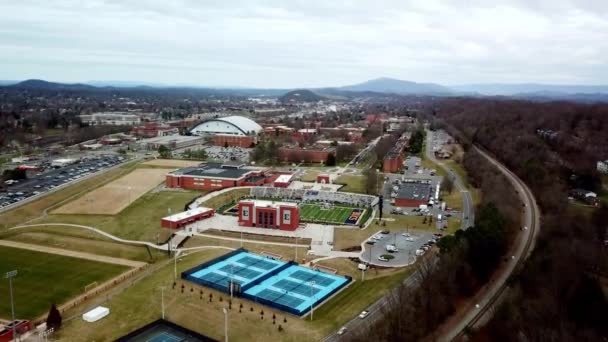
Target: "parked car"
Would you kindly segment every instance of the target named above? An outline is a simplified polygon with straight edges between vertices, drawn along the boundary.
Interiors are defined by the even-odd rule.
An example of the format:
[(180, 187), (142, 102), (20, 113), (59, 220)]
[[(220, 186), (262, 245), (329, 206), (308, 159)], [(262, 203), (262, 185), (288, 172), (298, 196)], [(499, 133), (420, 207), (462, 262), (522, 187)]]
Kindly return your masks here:
[(368, 240), (367, 239), (366, 244), (371, 245), (373, 245), (377, 242), (374, 240)]
[(391, 232), (388, 230), (383, 230), (382, 229), (381, 234), (388, 234)]
[(379, 261), (385, 261), (385, 262), (389, 260), (382, 255), (381, 254), (378, 258)]

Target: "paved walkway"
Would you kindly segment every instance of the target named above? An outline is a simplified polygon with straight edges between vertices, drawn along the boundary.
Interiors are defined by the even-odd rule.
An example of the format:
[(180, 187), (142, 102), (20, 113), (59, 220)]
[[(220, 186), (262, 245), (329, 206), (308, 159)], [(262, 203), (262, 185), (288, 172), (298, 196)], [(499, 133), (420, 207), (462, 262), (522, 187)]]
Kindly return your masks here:
[(192, 209), (201, 206), (201, 202), (202, 203), (221, 194), (231, 191), (241, 189), (250, 189), (254, 187), (250, 186), (240, 186), (242, 187), (238, 187), (226, 188), (208, 193), (198, 198), (188, 206), (188, 209)]
[(64, 223), (43, 223), (41, 224), (33, 224), (16, 226), (9, 229), (12, 230), (47, 226), (54, 227), (68, 227), (79, 228), (89, 230), (115, 241), (122, 243), (130, 244), (135, 245), (143, 245), (148, 246), (152, 248), (163, 250), (167, 250), (168, 246), (167, 244), (159, 245), (154, 244), (150, 242), (144, 241), (130, 240), (122, 239), (96, 228), (88, 226), (74, 224)]
[(5, 240), (0, 240), (0, 246), (30, 250), (40, 252), (60, 255), (101, 262), (126, 266), (133, 267), (141, 267), (147, 264), (146, 263), (137, 261), (112, 257), (93, 254), (51, 247)]

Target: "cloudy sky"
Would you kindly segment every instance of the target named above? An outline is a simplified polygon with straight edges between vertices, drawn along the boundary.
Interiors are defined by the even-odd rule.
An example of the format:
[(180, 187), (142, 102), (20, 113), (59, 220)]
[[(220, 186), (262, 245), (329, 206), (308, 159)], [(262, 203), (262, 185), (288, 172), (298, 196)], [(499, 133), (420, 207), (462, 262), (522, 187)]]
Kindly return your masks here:
[(486, 82), (534, 82), (567, 84), (608, 84), (608, 0), (517, 0), (395, 1), (293, 0), (278, 1), (131, 0), (104, 1), (34, 0), (0, 0), (0, 79), (13, 80), (36, 78), (58, 81), (116, 80), (216, 86), (305, 87), (345, 85), (379, 77), (391, 77), (422, 82), (435, 82), (447, 85)]

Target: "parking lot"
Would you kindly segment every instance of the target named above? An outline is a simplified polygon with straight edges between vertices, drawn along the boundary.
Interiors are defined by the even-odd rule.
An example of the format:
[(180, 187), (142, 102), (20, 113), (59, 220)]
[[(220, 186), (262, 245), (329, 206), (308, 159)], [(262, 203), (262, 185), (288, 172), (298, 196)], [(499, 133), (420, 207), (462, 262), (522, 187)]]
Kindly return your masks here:
[(248, 148), (233, 147), (207, 146), (205, 149), (209, 159), (213, 160), (228, 161), (236, 161), (249, 162), (250, 151), (253, 150)]
[[(414, 233), (406, 231), (392, 232), (385, 231), (384, 233), (378, 232), (369, 237), (364, 245), (364, 249), (361, 254), (360, 258), (363, 262), (379, 266), (394, 267), (400, 267), (408, 265), (414, 262), (417, 256), (423, 255), (423, 246), (437, 237), (430, 233)], [(380, 260), (383, 255), (390, 255), (394, 258), (386, 260)], [(393, 246), (397, 250), (389, 251), (392, 248), (386, 246)], [(430, 245), (429, 247), (424, 249), (430, 249)]]
[(77, 160), (72, 164), (59, 168), (49, 168), (41, 172), (35, 173), (27, 178), (11, 185), (5, 185), (5, 190), (0, 191), (0, 208), (7, 207), (31, 197), (51, 190), (57, 187), (70, 182), (76, 181), (82, 178), (109, 168), (121, 163), (126, 162), (129, 158), (113, 155), (102, 156), (84, 157)]

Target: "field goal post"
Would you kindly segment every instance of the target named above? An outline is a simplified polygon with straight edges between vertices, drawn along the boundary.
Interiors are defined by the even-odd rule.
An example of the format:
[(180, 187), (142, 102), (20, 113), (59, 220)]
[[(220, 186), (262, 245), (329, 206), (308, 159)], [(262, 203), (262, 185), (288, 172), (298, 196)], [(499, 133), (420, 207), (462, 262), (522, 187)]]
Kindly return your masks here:
[(99, 282), (95, 281), (89, 284), (84, 287), (84, 292), (86, 293), (91, 290), (97, 287)]

